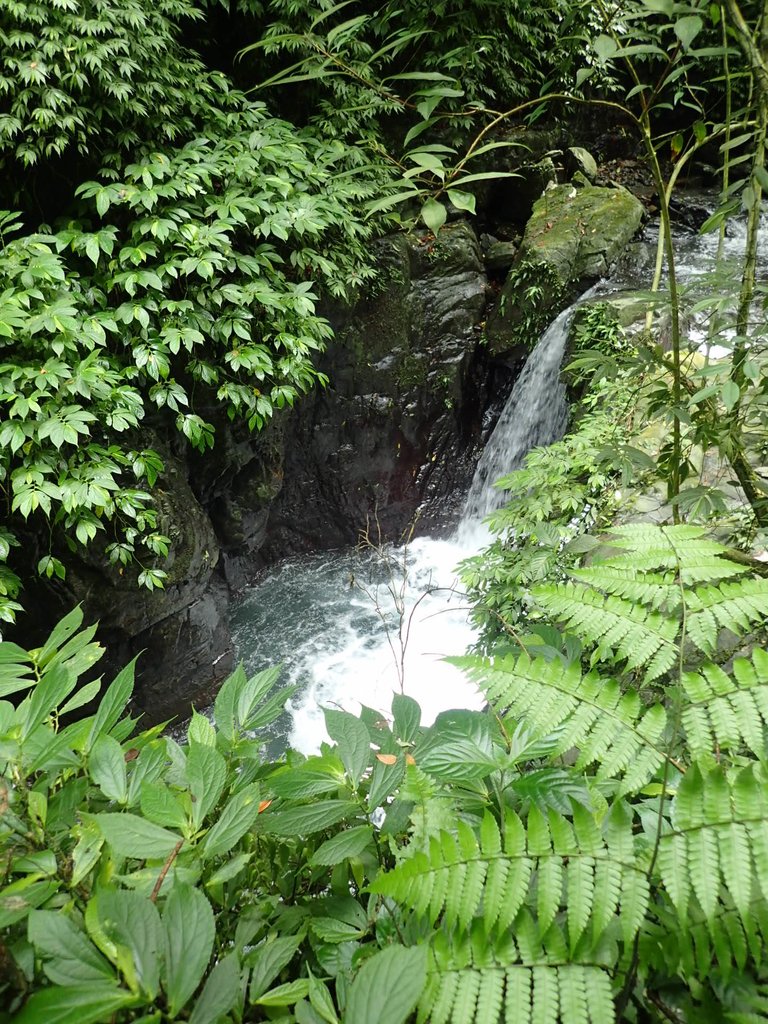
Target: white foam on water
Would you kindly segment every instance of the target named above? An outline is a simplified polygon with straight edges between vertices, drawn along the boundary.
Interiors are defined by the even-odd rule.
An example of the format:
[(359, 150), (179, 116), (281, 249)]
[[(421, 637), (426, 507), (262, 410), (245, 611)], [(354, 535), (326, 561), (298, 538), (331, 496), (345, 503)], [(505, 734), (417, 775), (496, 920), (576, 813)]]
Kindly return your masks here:
[(560, 314), (542, 336), (515, 385), (478, 466), (460, 525), (452, 539), (417, 538), (405, 547), (386, 546), (380, 553), (334, 552), (285, 561), (251, 590), (232, 619), (235, 643), (251, 671), (282, 660), (288, 680), (300, 689), (286, 707), (290, 720), (286, 738), (291, 747), (305, 753), (315, 752), (326, 737), (322, 707), (335, 706), (357, 713), (363, 703), (386, 716), (394, 692), (405, 692), (421, 705), (424, 725), (431, 723), (440, 711), (458, 707), (480, 710), (485, 700), (460, 670), (445, 660), (447, 656), (464, 654), (477, 638), (456, 573), (457, 564), (489, 543), (490, 535), (481, 518), (504, 502), (503, 493), (492, 486), (496, 478), (520, 466), (525, 455), (534, 445), (550, 443), (563, 434), (567, 421), (565, 391), (558, 376), (574, 306)]

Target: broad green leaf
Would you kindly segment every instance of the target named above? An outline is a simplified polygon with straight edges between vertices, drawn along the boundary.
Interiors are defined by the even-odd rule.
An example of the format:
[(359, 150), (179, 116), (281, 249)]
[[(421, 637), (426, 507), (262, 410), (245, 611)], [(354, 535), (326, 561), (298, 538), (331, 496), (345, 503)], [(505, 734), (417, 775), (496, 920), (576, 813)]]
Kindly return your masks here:
[(697, 15), (687, 15), (678, 19), (674, 25), (674, 32), (685, 50), (689, 49), (693, 41), (703, 28), (703, 19)]
[(361, 927), (333, 917), (319, 916), (312, 918), (310, 926), (313, 933), (324, 942), (335, 944), (353, 941), (363, 937), (366, 931), (365, 927)]
[(480, 712), (464, 711), (443, 711), (417, 748), (417, 763), (422, 770), (439, 778), (454, 781), (468, 781), (485, 777), (496, 768), (490, 733), (490, 719)]
[(34, 683), (35, 679), (31, 674), (32, 670), (30, 655), (19, 646), (4, 640), (0, 645), (0, 697), (4, 697), (28, 688)]
[(201, 994), (197, 1000), (188, 1024), (217, 1024), (223, 1016), (229, 1012), (238, 1000), (240, 992), (240, 969), (237, 957), (234, 953), (230, 953), (217, 963), (208, 978)]
[(377, 953), (364, 963), (350, 987), (345, 1013), (345, 1020), (350, 1022), (375, 1022), (379, 1024), (404, 1024), (413, 1010), (426, 985), (427, 977), (427, 945), (413, 947), (391, 946)]
[(447, 190), (447, 196), (453, 206), (460, 210), (466, 211), (472, 214), (476, 213), (476, 197), (471, 193), (452, 188)]
[(753, 173), (763, 191), (768, 191), (768, 170), (763, 166), (755, 166), (753, 169)]
[(98, 919), (105, 935), (118, 949), (117, 963), (131, 988), (137, 986), (150, 1002), (156, 997), (159, 989), (160, 961), (164, 944), (164, 936), (159, 914), (153, 902), (138, 892), (123, 890), (101, 890), (96, 898)]
[(214, 705), (214, 717), (217, 728), (232, 743), (237, 736), (236, 715), (236, 709), (240, 693), (247, 683), (247, 677), (241, 664), (234, 671), (224, 682), (218, 692)]
[(170, 1017), (174, 1018), (185, 1005), (201, 982), (212, 953), (215, 936), (215, 926), (213, 912), (207, 899), (199, 889), (176, 882), (168, 896), (163, 913), (162, 922), (165, 935), (165, 965), (164, 986), (168, 1000)]
[(45, 720), (54, 709), (64, 702), (76, 685), (77, 676), (65, 666), (60, 663), (47, 672), (20, 706), (19, 711), (22, 726), (21, 733), (22, 742)]
[(195, 826), (199, 827), (208, 814), (217, 804), (224, 788), (227, 772), (225, 759), (214, 747), (192, 741), (188, 749), (186, 764), (187, 775), (193, 799), (192, 814)]
[(91, 984), (46, 988), (34, 993), (19, 1012), (14, 1017), (15, 1024), (101, 1024), (112, 1019), (119, 1010), (141, 1004), (142, 1000), (116, 985)]
[(372, 812), (378, 807), (382, 805), (383, 801), (394, 792), (403, 781), (406, 765), (404, 752), (396, 755), (396, 760), (391, 764), (383, 763), (377, 755), (374, 760), (374, 766), (370, 779), (368, 797), (368, 808)]
[(215, 730), (210, 720), (193, 709), (192, 717), (187, 730), (187, 740), (190, 745), (195, 742), (209, 746), (215, 746), (216, 742), (216, 737)]
[(71, 883), (73, 887), (79, 885), (87, 876), (99, 860), (104, 842), (104, 835), (94, 821), (90, 821), (80, 826), (80, 835), (73, 853), (73, 867)]
[(265, 700), (277, 682), (281, 671), (280, 666), (276, 666), (265, 670), (248, 679), (238, 692), (236, 707), (236, 714), (237, 720), (243, 729), (254, 729), (253, 723), (258, 714), (259, 704)]
[(403, 694), (395, 694), (392, 700), (393, 730), (397, 738), (405, 743), (412, 743), (417, 737), (421, 719), (421, 709), (418, 703), (412, 698)]
[(330, 737), (338, 745), (338, 753), (354, 786), (357, 786), (370, 761), (370, 737), (367, 729), (360, 719), (347, 712), (334, 709), (324, 709), (325, 723)]
[(413, 189), (387, 195), (375, 200), (366, 202), (365, 206), (366, 211), (369, 215), (389, 208), (398, 204), (417, 199), (419, 194), (418, 190), (414, 187)]
[(256, 1005), (275, 1007), (290, 1006), (309, 995), (309, 980), (302, 978), (279, 986), (264, 994), (254, 1001)]
[(158, 781), (142, 783), (141, 789), (140, 806), (143, 817), (160, 826), (166, 826), (183, 830), (188, 824), (187, 815), (179, 798), (165, 783)]
[(202, 845), (202, 852), (204, 859), (220, 856), (228, 852), (254, 824), (259, 813), (259, 786), (254, 783), (245, 787), (231, 798), (222, 811), (220, 816), (207, 834)]
[(223, 884), (237, 877), (244, 869), (253, 857), (253, 853), (243, 853), (226, 862), (212, 874), (206, 882), (206, 887), (212, 887)]
[(319, 764), (315, 767), (308, 764), (297, 767), (291, 765), (283, 767), (269, 777), (269, 786), (276, 796), (291, 799), (307, 799), (314, 796), (337, 792), (340, 787), (349, 788), (344, 776), (341, 762), (334, 759), (335, 763)]
[(111, 736), (103, 734), (96, 741), (91, 750), (89, 757), (89, 768), (92, 779), (108, 799), (123, 804), (127, 797), (127, 777), (125, 756), (119, 743)]
[(327, 1024), (338, 1024), (339, 1019), (336, 1013), (334, 1003), (327, 985), (323, 982), (314, 976), (310, 969), (309, 976), (309, 996), (311, 1004), (314, 1009)]
[(85, 933), (68, 917), (60, 911), (31, 911), (28, 921), (28, 936), (38, 955), (44, 959), (44, 972), (52, 984), (70, 986), (94, 982), (115, 981), (113, 970)]
[(249, 996), (250, 1002), (255, 1002), (268, 988), (283, 969), (292, 959), (301, 944), (301, 937), (289, 936), (284, 936), (273, 939), (268, 939), (249, 951), (245, 958), (245, 964), (252, 968)]
[(89, 817), (98, 827), (116, 854), (137, 859), (165, 859), (180, 841), (182, 837), (136, 815), (129, 813), (100, 813)]
[(373, 837), (373, 828), (369, 825), (354, 827), (343, 831), (325, 842), (315, 851), (310, 860), (312, 864), (329, 866), (337, 864), (349, 858), (357, 857), (370, 843)]
[(427, 227), (433, 234), (437, 234), (446, 221), (447, 213), (445, 206), (436, 200), (430, 197), (423, 205), (421, 209), (421, 217)]
[(47, 849), (15, 857), (11, 862), (11, 869), (12, 873), (40, 874), (54, 876), (58, 870), (58, 865), (54, 851)]
[(285, 836), (306, 835), (328, 828), (345, 818), (351, 818), (359, 813), (359, 807), (355, 802), (332, 799), (314, 804), (277, 812), (265, 813), (260, 822), (260, 831), (272, 834)]
[(613, 38), (604, 34), (599, 34), (592, 42), (592, 46), (600, 63), (604, 63), (616, 55), (618, 47)]
[(111, 730), (121, 716), (133, 692), (135, 667), (136, 659), (134, 659), (119, 672), (102, 697), (92, 723), (90, 732), (86, 742), (86, 753), (90, 750), (93, 744), (100, 735)]
[[(142, 784), (157, 781), (160, 776), (166, 773), (168, 761), (167, 738), (163, 737), (151, 739), (147, 736), (145, 744), (141, 748), (138, 758), (132, 761), (129, 774), (127, 802), (129, 806), (135, 805), (140, 799)], [(112, 731), (113, 739), (116, 731)], [(160, 725), (156, 730), (164, 727)]]
[(24, 919), (31, 910), (44, 904), (59, 888), (60, 883), (56, 880), (40, 880), (34, 875), (29, 875), (11, 884), (0, 890), (0, 929), (4, 929), (15, 923)]
[(82, 624), (83, 620), (82, 607), (79, 605), (60, 620), (51, 632), (46, 642), (37, 655), (37, 663), (41, 666), (45, 666), (62, 646), (75, 634)]
[(738, 384), (733, 380), (728, 380), (723, 385), (721, 391), (721, 398), (725, 407), (728, 411), (732, 410), (738, 401), (740, 396), (740, 389)]
[(59, 711), (62, 716), (87, 704), (97, 696), (101, 687), (101, 679), (99, 678), (88, 683), (78, 689)]

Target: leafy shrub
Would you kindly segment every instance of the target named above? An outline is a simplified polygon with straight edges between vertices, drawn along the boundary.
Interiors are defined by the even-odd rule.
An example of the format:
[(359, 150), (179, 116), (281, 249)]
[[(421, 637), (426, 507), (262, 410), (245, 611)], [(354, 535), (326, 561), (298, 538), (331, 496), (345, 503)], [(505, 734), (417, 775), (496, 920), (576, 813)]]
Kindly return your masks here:
[[(363, 204), (387, 190), (387, 175), (377, 163), (356, 168), (353, 150), (268, 116), (262, 105), (249, 103), (220, 76), (210, 75), (177, 41), (179, 19), (196, 13), (184, 0), (147, 4), (0, 3), (6, 41), (8, 112), (0, 120), (7, 132), (6, 158), (32, 164), (76, 148), (104, 162), (95, 180), (80, 182), (57, 224), (22, 234), (19, 215), (0, 210), (0, 401), (6, 412), (0, 430), (0, 472), (11, 517), (0, 537), (0, 563), (12, 558), (13, 541), (28, 519), (50, 538), (37, 570), (49, 577), (65, 577), (62, 537), (71, 548), (101, 540), (108, 560), (121, 569), (136, 560), (140, 584), (162, 587), (169, 540), (159, 529), (150, 491), (164, 468), (153, 441), (177, 430), (200, 452), (213, 446), (216, 407), (256, 430), (323, 378), (314, 362), (330, 336), (329, 324), (315, 310), (320, 294), (346, 295), (373, 276), (365, 246), (375, 227), (363, 217)], [(0, 620), (11, 621), (18, 609), (19, 574), (0, 564)], [(21, 79), (15, 74), (26, 62), (33, 66)], [(27, 574), (20, 553), (13, 568)]]
[(534, 14), (525, 5), (497, 0), (473, 0), (459, 8), (445, 0), (427, 4), (420, 0), (408, 0), (404, 3), (386, 2), (374, 11), (362, 4), (334, 3), (323, 0), (273, 0), (268, 6), (269, 16), (279, 18), (267, 27), (256, 46), (266, 54), (288, 54), (300, 63), (280, 68), (266, 84), (311, 84), (312, 91), (302, 91), (317, 124), (327, 131), (347, 136), (351, 133), (379, 134), (392, 114), (412, 112), (428, 120), (437, 109), (454, 115), (448, 130), (460, 133), (479, 108), (490, 106), (503, 109), (515, 100), (538, 94), (552, 73), (553, 55), (557, 51), (557, 63), (563, 71), (575, 54), (572, 34), (582, 15), (557, 0), (552, 0)]
[(0, 901), (5, 1018), (27, 1024), (187, 1020), (200, 1024), (222, 1021), (472, 1024), (578, 1024), (652, 1018), (658, 1008), (682, 1021), (746, 1020), (763, 999), (768, 887), (764, 843), (768, 807), (764, 758), (768, 705), (768, 653), (746, 647), (768, 611), (768, 581), (748, 578), (699, 527), (637, 527), (613, 530), (600, 558), (572, 574), (571, 582), (533, 588), (533, 600), (577, 636), (592, 667), (545, 648), (459, 659), (487, 696), (490, 712), (447, 711), (426, 729), (415, 701), (398, 694), (390, 717), (365, 708), (359, 718), (338, 710), (325, 711), (331, 744), (307, 759), (291, 751), (274, 763), (264, 759), (260, 733), (279, 713), (289, 690), (277, 690), (274, 669), (248, 680), (239, 669), (224, 685), (209, 719), (194, 713), (182, 743), (154, 729), (138, 734), (123, 710), (132, 690), (132, 665), (118, 675), (91, 716), (67, 725), (64, 716), (94, 696), (99, 683), (75, 686), (102, 653), (74, 611), (39, 650), (0, 646), (2, 692), (19, 703), (0, 702), (0, 849), (5, 876)]
[(627, 440), (627, 422), (635, 401), (634, 390), (624, 378), (596, 383), (583, 403), (581, 420), (558, 442), (531, 450), (526, 456), (523, 467), (500, 479), (495, 485), (506, 492), (506, 504), (488, 517), (488, 524), (496, 538), (490, 546), (461, 564), (461, 577), (473, 601), (473, 615), (481, 630), (481, 643), (495, 646), (526, 615), (531, 585), (549, 579), (560, 579), (595, 543), (590, 534), (606, 526), (621, 499), (621, 489), (654, 468), (653, 460), (642, 450)]
[(192, 134), (201, 114), (219, 101), (226, 86), (223, 76), (211, 75), (177, 40), (183, 20), (200, 18), (200, 11), (188, 0), (62, 0), (32, 0), (0, 0), (0, 95), (3, 109), (0, 118), (0, 166), (6, 174), (76, 150), (80, 154), (126, 153), (131, 148), (150, 140), (157, 145)]

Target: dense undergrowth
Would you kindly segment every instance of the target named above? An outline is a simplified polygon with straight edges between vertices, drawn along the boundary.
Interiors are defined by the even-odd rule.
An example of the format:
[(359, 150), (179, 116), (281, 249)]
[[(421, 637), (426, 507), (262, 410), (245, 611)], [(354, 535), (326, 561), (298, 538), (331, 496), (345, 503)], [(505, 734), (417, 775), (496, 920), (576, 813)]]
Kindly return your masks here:
[[(265, 758), (263, 736), (288, 696), (272, 669), (248, 680), (240, 669), (221, 687), (211, 720), (195, 713), (181, 743), (155, 729), (141, 732), (125, 710), (132, 691), (133, 663), (100, 695), (95, 713), (73, 722), (70, 713), (94, 697), (100, 683), (76, 685), (103, 653), (75, 610), (38, 650), (0, 645), (2, 696), (0, 715), (3, 885), (0, 894), (2, 1018), (29, 1024), (189, 1020), (196, 1023), (272, 1020), (360, 1024), (632, 1021), (657, 1020), (658, 1009), (688, 1021), (761, 1020), (765, 1011), (768, 874), (765, 731), (768, 720), (768, 655), (759, 644), (768, 607), (768, 583), (729, 561), (701, 527), (637, 525), (612, 529), (583, 567), (531, 591), (532, 615), (550, 622), (548, 645), (535, 635), (520, 637), (516, 651), (457, 659), (487, 696), (488, 712), (447, 711), (427, 728), (413, 699), (395, 695), (390, 713), (364, 708), (360, 718), (333, 708), (324, 712), (331, 742), (310, 758), (289, 751), (276, 762)], [(568, 630), (560, 644), (554, 622)]]

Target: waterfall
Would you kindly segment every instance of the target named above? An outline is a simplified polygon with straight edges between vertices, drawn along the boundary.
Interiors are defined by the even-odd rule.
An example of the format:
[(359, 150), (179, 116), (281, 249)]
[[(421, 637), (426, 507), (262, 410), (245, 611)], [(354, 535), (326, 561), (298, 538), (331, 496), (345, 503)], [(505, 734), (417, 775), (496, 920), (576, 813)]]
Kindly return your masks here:
[(484, 517), (505, 503), (504, 492), (492, 486), (496, 480), (520, 467), (526, 454), (531, 448), (552, 443), (563, 435), (569, 418), (565, 387), (560, 378), (560, 368), (573, 314), (578, 305), (593, 294), (599, 286), (595, 286), (562, 312), (542, 334), (519, 376), (479, 461), (464, 506), (458, 532), (459, 538), (467, 538), (476, 531), (477, 525)]
[[(249, 591), (234, 611), (231, 622), (236, 645), (252, 672), (271, 662), (283, 661), (287, 680), (298, 685), (299, 693), (287, 704), (288, 721), (277, 729), (283, 735), (275, 741), (311, 754), (326, 738), (322, 706), (340, 706), (356, 712), (361, 703), (387, 714), (393, 693), (404, 679), (404, 691), (419, 701), (426, 724), (441, 711), (450, 707), (483, 708), (485, 699), (457, 667), (443, 659), (446, 654), (463, 654), (477, 637), (462, 596), (456, 592), (456, 564), (478, 551), (490, 538), (480, 519), (504, 502), (504, 493), (492, 487), (495, 480), (518, 467), (531, 447), (552, 442), (562, 436), (567, 424), (566, 392), (558, 377), (574, 306), (561, 313), (541, 337), (520, 374), (478, 466), (458, 531), (451, 539), (417, 538), (403, 548), (389, 548), (384, 555), (354, 551), (325, 552), (286, 560)], [(405, 622), (405, 635), (397, 628)]]

